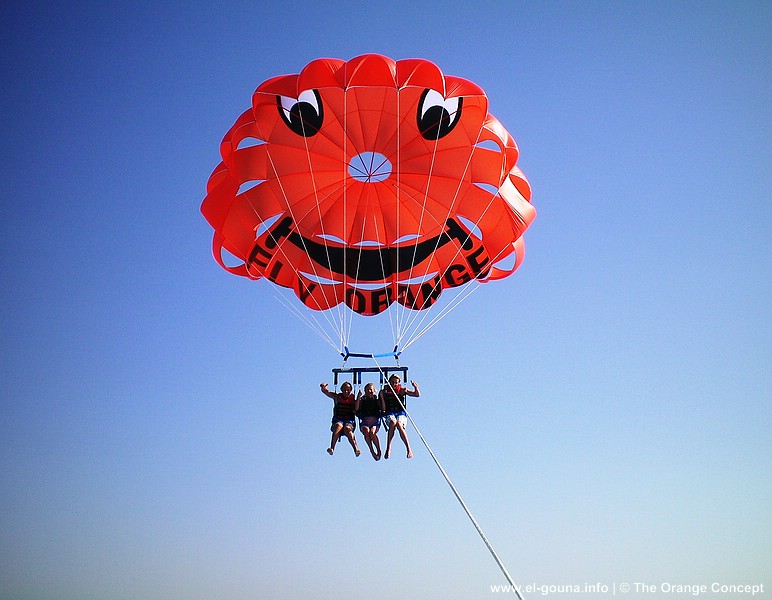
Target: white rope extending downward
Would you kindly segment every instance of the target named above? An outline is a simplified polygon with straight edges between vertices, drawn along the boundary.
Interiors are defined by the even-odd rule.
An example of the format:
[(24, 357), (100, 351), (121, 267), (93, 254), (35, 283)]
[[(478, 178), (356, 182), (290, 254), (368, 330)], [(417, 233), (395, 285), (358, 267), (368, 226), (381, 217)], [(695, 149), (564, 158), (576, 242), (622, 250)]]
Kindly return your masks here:
[[(392, 386), (387, 380), (387, 384), (396, 398), (416, 432), (425, 447), (458, 501), (470, 520), (509, 584), (512, 590), (520, 600), (525, 600), (506, 568), (475, 518), (472, 514), (459, 492), (428, 443), (424, 436)], [(373, 362), (380, 369), (377, 359), (373, 356)]]

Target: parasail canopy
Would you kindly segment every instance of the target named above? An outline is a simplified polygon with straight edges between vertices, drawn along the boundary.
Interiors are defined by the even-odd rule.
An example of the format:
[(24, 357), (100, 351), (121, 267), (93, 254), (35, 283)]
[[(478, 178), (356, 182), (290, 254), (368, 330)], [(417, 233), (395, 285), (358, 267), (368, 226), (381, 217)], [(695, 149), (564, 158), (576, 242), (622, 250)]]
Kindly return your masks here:
[(254, 279), (266, 279), (293, 292), (305, 306), (320, 312), (343, 304), (359, 315), (378, 315), (395, 303), (417, 312), (431, 307), (445, 289), (503, 278), (514, 272), (523, 260), (523, 233), (535, 217), (529, 184), (517, 165), (518, 149), (514, 139), (488, 111), (488, 98), (476, 84), (461, 78), (444, 75), (436, 65), (424, 59), (395, 60), (372, 53), (349, 60), (321, 59), (312, 61), (299, 73), (265, 80), (253, 93), (252, 106), (237, 119), (220, 144), (222, 160), (210, 177), (201, 211), (214, 230), (213, 249), (217, 262), (231, 273)]
[[(511, 274), (522, 261), (522, 235), (536, 214), (530, 203), (530, 187), (517, 165), (518, 151), (515, 141), (489, 112), (485, 92), (467, 80), (444, 75), (432, 62), (419, 59), (395, 61), (381, 55), (366, 55), (350, 60), (321, 59), (311, 62), (299, 74), (276, 77), (261, 84), (253, 94), (252, 107), (240, 116), (221, 143), (222, 161), (211, 175), (201, 211), (214, 229), (214, 255), (226, 270), (252, 279), (264, 278), (292, 290), (306, 306), (320, 311), (344, 303), (359, 314), (379, 314), (395, 301), (414, 310), (428, 308), (443, 290), (475, 280), (497, 279)], [(242, 264), (225, 266), (222, 249), (238, 258)], [(513, 254), (520, 256), (505, 268), (496, 264)]]

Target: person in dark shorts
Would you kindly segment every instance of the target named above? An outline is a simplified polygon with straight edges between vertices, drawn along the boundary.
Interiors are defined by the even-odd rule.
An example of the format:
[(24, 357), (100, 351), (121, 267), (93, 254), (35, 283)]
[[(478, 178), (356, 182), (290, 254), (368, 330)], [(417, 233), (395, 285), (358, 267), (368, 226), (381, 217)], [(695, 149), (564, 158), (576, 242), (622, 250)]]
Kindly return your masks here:
[(357, 409), (357, 400), (353, 394), (353, 386), (348, 382), (344, 382), (341, 386), (341, 393), (329, 392), (327, 383), (321, 383), (320, 388), (323, 393), (332, 399), (334, 403), (331, 430), (332, 434), (330, 446), (327, 450), (328, 454), (332, 455), (338, 440), (342, 433), (348, 438), (356, 456), (360, 456), (361, 452), (358, 448), (355, 438), (355, 417)]

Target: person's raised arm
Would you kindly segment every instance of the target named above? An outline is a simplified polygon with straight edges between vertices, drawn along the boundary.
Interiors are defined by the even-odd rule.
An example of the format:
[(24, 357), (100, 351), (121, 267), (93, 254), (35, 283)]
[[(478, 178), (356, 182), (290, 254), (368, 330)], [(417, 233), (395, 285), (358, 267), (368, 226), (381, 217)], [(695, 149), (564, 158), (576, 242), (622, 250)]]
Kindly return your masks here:
[(321, 383), (320, 386), (321, 392), (334, 400), (336, 396), (336, 394), (328, 390), (328, 384), (326, 383)]

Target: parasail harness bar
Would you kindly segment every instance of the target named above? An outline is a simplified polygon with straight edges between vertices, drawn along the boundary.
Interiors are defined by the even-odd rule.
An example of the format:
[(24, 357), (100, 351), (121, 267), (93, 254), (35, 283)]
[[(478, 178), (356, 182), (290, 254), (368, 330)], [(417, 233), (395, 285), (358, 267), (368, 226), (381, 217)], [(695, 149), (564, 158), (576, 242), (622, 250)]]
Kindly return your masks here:
[[(344, 346), (344, 351), (340, 353), (343, 358), (343, 364), (341, 368), (334, 368), (332, 371), (334, 378), (334, 384), (336, 387), (341, 379), (350, 380), (353, 385), (360, 385), (362, 382), (362, 373), (378, 373), (381, 387), (385, 384), (392, 373), (401, 373), (403, 382), (407, 380), (408, 367), (399, 365), (399, 357), (401, 353), (395, 345), (392, 351), (380, 354), (351, 352), (347, 346)], [(349, 358), (358, 358), (371, 359), (376, 366), (372, 367), (347, 367), (346, 364)], [(377, 358), (394, 358), (397, 365), (389, 366), (379, 366)]]
[(340, 379), (348, 379), (348, 376), (351, 376), (353, 386), (362, 384), (362, 373), (380, 373), (380, 385), (383, 386), (388, 380), (389, 376), (393, 373), (402, 373), (402, 381), (407, 381), (408, 366), (391, 366), (389, 367), (368, 367), (336, 368), (332, 369), (334, 380), (334, 384), (337, 388)]
[(340, 353), (344, 360), (344, 367), (346, 361), (352, 357), (357, 358), (378, 359), (376, 358), (393, 357), (398, 363), (401, 351), (398, 351), (398, 345), (395, 345), (391, 352), (375, 354), (371, 353), (357, 353), (351, 352), (347, 346), (344, 346), (344, 351)]

